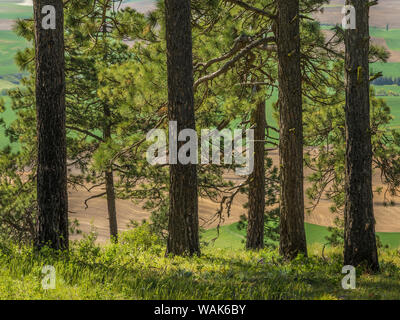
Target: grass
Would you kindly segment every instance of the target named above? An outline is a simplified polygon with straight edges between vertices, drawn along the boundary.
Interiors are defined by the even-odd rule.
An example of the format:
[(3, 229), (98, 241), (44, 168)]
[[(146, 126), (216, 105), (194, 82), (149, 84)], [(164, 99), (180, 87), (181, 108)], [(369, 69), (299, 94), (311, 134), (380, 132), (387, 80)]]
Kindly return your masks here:
[(373, 73), (382, 72), (384, 77), (395, 78), (400, 77), (400, 63), (390, 62), (391, 63), (376, 62), (371, 64), (370, 65), (371, 70), (371, 74)]
[[(389, 124), (390, 128), (400, 128), (400, 96), (380, 96), (376, 98), (384, 99), (391, 109), (391, 113), (394, 117), (393, 121)], [(267, 102), (266, 111), (267, 123), (272, 126), (278, 127), (277, 119), (274, 116), (274, 112), (273, 105), (277, 100), (277, 93), (275, 92), (272, 96)], [(400, 86), (374, 86), (376, 92), (381, 89), (388, 91), (390, 90), (396, 92), (400, 94)], [(269, 135), (274, 138), (278, 138), (280, 134), (270, 129)], [(400, 69), (398, 75), (400, 78)]]
[[(5, 107), (7, 108), (6, 109), (4, 113), (0, 114), (0, 115), (5, 121), (6, 125), (11, 124), (9, 123), (15, 119), (15, 115), (14, 111), (10, 108)], [(2, 127), (0, 127), (0, 149), (4, 148), (5, 146), (9, 145), (9, 141), (7, 137), (4, 134), (4, 128)], [(10, 98), (7, 96), (0, 96), (0, 100), (1, 99), (5, 100), (6, 106), (10, 104)]]
[[(164, 299), (181, 300), (258, 299), (323, 299), (332, 300), (363, 299), (400, 299), (400, 261), (398, 253), (392, 250), (380, 251), (381, 273), (374, 275), (368, 274), (361, 268), (357, 268), (356, 290), (344, 290), (341, 285), (344, 276), (341, 272), (343, 264), (341, 250), (337, 249), (327, 248), (324, 257), (320, 256), (321, 246), (309, 246), (309, 258), (300, 257), (289, 263), (283, 261), (276, 251), (264, 250), (253, 252), (241, 250), (219, 249), (203, 247), (201, 257), (165, 257), (165, 246), (160, 243), (147, 231), (142, 227), (122, 234), (120, 244), (95, 245), (93, 236), (79, 242), (72, 243), (69, 254), (58, 254), (47, 249), (38, 254), (29, 247), (20, 247), (0, 242), (0, 299)], [(55, 268), (56, 288), (51, 290), (44, 290), (41, 285), (43, 278), (42, 267), (49, 264)]]
[[(390, 107), (391, 113), (394, 118), (390, 124), (390, 128), (393, 128), (400, 129), (400, 96), (381, 96), (377, 98), (380, 98), (386, 101), (386, 102)], [(381, 89), (382, 89), (388, 92), (389, 90), (400, 94), (400, 86), (375, 86), (376, 92), (377, 92)]]
[[(237, 223), (220, 227), (220, 235), (218, 237), (216, 229), (211, 229), (204, 232), (201, 239), (206, 243), (210, 243), (211, 246), (215, 248), (228, 249), (243, 249), (244, 245), (245, 235), (246, 235), (245, 230), (238, 230)], [(330, 235), (330, 233), (326, 227), (307, 223), (305, 223), (306, 236), (308, 245), (318, 245), (326, 243), (326, 236)], [(400, 248), (400, 233), (385, 233), (379, 232), (377, 233), (383, 245), (386, 245), (393, 249)]]
[(6, 80), (4, 80), (0, 78), (0, 92), (2, 92), (2, 90), (7, 89), (5, 90), (10, 89), (15, 87), (15, 84), (12, 83)]
[(19, 70), (15, 63), (14, 58), (17, 51), (26, 48), (27, 44), (24, 38), (19, 37), (12, 31), (0, 31), (0, 75), (14, 74), (19, 72)]

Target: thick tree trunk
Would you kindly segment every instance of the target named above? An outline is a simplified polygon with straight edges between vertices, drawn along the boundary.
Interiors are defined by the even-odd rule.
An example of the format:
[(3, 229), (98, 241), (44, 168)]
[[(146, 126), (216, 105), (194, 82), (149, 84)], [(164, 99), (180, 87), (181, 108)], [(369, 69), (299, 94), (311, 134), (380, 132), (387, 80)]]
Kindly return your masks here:
[(375, 234), (375, 224), (373, 208), (372, 177), (372, 153), (370, 123), (369, 78), (369, 63), (368, 59), (369, 47), (369, 9), (368, 2), (364, 0), (353, 0), (346, 3), (354, 6), (356, 10), (356, 30), (348, 29), (345, 33), (346, 57), (345, 56), (346, 79), (346, 184), (344, 260), (345, 265), (357, 266), (364, 263), (373, 271), (378, 271), (379, 267)]
[[(265, 146), (266, 112), (265, 111), (266, 106), (264, 98), (258, 102), (254, 115), (254, 122), (256, 126), (254, 134), (255, 143), (254, 152), (254, 170), (250, 177), (249, 192), (249, 201), (248, 222), (246, 248), (249, 249), (262, 249), (264, 246), (264, 222), (265, 200), (265, 166), (264, 162)], [(264, 90), (258, 86), (257, 91), (259, 92)]]
[[(170, 121), (176, 121), (178, 132), (184, 129), (195, 129), (193, 79), (192, 50), (191, 15), (190, 0), (165, 0), (167, 55), (168, 81), (168, 115)], [(198, 227), (198, 197), (196, 164), (183, 165), (178, 162), (177, 164), (170, 164), (170, 203), (167, 252), (178, 255), (187, 255), (200, 254)], [(181, 146), (186, 142), (178, 142), (178, 151)]]
[(279, 68), (279, 97), (280, 119), (280, 164), (281, 186), (280, 215), (280, 253), (287, 259), (293, 259), (300, 253), (307, 255), (307, 250), (304, 223), (303, 158), (303, 137), (302, 114), (302, 92), (300, 60), (299, 1), (300, 0), (277, 0), (278, 12), (277, 33)]
[[(34, 0), (36, 64), (36, 95), (37, 117), (38, 157), (37, 182), (38, 214), (38, 236), (35, 243), (37, 248), (47, 245), (55, 249), (68, 249), (68, 207), (67, 184), (66, 157), (65, 103), (64, 45), (63, 22), (63, 2), (59, 0)], [(45, 4), (54, 6), (56, 14), (56, 29), (43, 29), (42, 20), (46, 14), (42, 14), (42, 8)]]

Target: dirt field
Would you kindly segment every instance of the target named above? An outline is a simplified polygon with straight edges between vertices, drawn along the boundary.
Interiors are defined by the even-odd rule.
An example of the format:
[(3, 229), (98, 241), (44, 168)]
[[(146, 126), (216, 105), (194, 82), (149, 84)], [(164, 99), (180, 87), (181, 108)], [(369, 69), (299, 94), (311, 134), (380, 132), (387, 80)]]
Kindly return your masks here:
[(12, 30), (12, 29), (14, 22), (13, 20), (0, 19), (0, 31), (5, 30), (3, 31), (7, 31)]
[[(103, 241), (107, 240), (109, 235), (107, 214), (106, 210), (107, 206), (105, 198), (100, 198), (94, 199), (89, 202), (89, 208), (85, 210), (84, 200), (100, 190), (96, 190), (91, 193), (81, 190), (76, 191), (70, 190), (69, 196), (70, 210), (75, 212), (70, 214), (71, 219), (78, 219), (81, 225), (80, 229), (85, 232), (90, 231), (91, 225), (95, 226), (99, 234), (99, 241)], [(375, 214), (377, 223), (376, 228), (378, 232), (400, 232), (400, 197), (393, 199), (397, 205), (385, 208), (383, 195), (374, 194), (374, 200)], [(149, 218), (150, 213), (142, 209), (140, 205), (133, 204), (130, 200), (118, 200), (117, 205), (118, 222), (120, 230), (126, 230), (130, 220), (141, 221)], [(306, 214), (306, 222), (319, 225), (328, 226), (332, 225), (336, 215), (331, 213), (329, 209), (332, 203), (324, 198), (311, 214)], [(204, 227), (208, 229), (216, 226), (216, 222), (209, 224), (205, 224), (215, 213), (218, 209), (218, 205), (206, 199), (199, 199), (199, 210), (200, 224)], [(238, 195), (232, 207), (231, 216), (225, 220), (225, 224), (230, 224), (239, 221), (241, 215), (247, 211), (241, 206), (247, 201), (245, 195)], [(374, 189), (382, 184), (380, 182), (379, 174), (375, 172), (374, 179)], [(275, 165), (278, 163), (278, 153), (274, 152), (270, 154)], [(305, 199), (308, 207), (310, 205), (309, 201)], [(72, 236), (73, 240), (78, 236)], [(305, 187), (310, 186), (306, 183)]]
[[(372, 7), (370, 11), (370, 25), (376, 27), (385, 27), (388, 23), (390, 28), (400, 28), (400, 0), (380, 0), (378, 5)], [(323, 13), (317, 14), (315, 16), (321, 23), (326, 24), (341, 24), (343, 17), (341, 10), (345, 2), (344, 0), (331, 0), (329, 6), (324, 8)]]

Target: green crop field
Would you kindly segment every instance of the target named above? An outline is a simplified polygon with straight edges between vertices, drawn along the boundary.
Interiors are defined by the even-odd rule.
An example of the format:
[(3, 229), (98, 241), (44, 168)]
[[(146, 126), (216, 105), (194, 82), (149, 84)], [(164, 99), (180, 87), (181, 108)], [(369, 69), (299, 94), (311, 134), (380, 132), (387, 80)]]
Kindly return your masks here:
[(394, 78), (399, 77), (400, 77), (400, 63), (389, 63), (377, 62), (371, 64), (371, 73), (373, 73), (382, 72), (384, 77)]
[[(4, 120), (7, 125), (13, 120), (15, 119), (15, 115), (12, 109), (7, 107), (5, 112), (1, 114), (1, 116)], [(9, 142), (7, 138), (4, 136), (4, 128), (0, 127), (0, 149), (4, 148)], [(0, 99), (3, 99), (6, 103), (6, 105), (9, 105), (10, 102), (10, 98), (6, 96), (0, 96)]]
[(29, 18), (33, 15), (33, 10), (31, 6), (24, 6), (20, 5), (15, 1), (0, 1), (0, 19), (8, 19), (13, 20), (19, 18)]
[(387, 97), (382, 97), (391, 108), (391, 112), (394, 117), (394, 119), (391, 126), (392, 127), (400, 128), (400, 96), (385, 96)]
[[(211, 229), (204, 232), (201, 239), (216, 248), (227, 249), (227, 248), (234, 249), (241, 249), (244, 247), (244, 243), (246, 236), (245, 230), (238, 230), (237, 223), (232, 224), (221, 227), (219, 237), (216, 229)], [(323, 244), (327, 242), (325, 237), (329, 235), (330, 233), (326, 227), (305, 223), (307, 242), (309, 245), (318, 244)], [(391, 248), (396, 248), (400, 247), (400, 233), (384, 233), (378, 232), (377, 234), (384, 245), (387, 245)], [(214, 242), (213, 239), (217, 239)]]
[(370, 33), (371, 37), (379, 38), (383, 38), (385, 39), (388, 46), (390, 50), (400, 51), (400, 29), (391, 29), (387, 30), (383, 28), (379, 28), (371, 27), (370, 29)]
[(25, 40), (19, 37), (12, 31), (0, 31), (0, 75), (2, 75), (18, 73), (19, 71), (14, 61), (14, 57), (17, 51), (26, 48), (27, 44)]

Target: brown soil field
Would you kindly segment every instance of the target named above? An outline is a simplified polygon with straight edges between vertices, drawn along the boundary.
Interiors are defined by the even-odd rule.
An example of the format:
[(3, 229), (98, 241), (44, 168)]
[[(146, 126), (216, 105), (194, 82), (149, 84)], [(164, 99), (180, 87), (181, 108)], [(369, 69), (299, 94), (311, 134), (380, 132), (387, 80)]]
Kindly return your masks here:
[[(392, 63), (390, 62), (396, 63), (400, 62), (400, 51), (391, 50), (388, 46), (386, 40), (382, 38), (371, 37), (371, 42), (375, 45), (377, 45), (385, 48), (390, 54), (389, 58), (387, 62)], [(334, 32), (330, 30), (322, 30), (323, 34), (324, 34), (327, 41), (333, 37), (334, 36)], [(344, 45), (342, 45), (337, 49), (344, 51)]]
[[(80, 229), (84, 232), (89, 232), (92, 224), (97, 231), (99, 236), (98, 240), (102, 242), (107, 240), (109, 236), (106, 198), (97, 198), (89, 201), (89, 208), (85, 209), (84, 200), (102, 190), (97, 189), (90, 193), (82, 189), (78, 190), (70, 190), (69, 195), (69, 200), (70, 210), (74, 212), (69, 215), (71, 219), (78, 219), (80, 223)], [(384, 206), (384, 195), (375, 193), (374, 196), (374, 203), (376, 222), (376, 230), (380, 232), (400, 232), (400, 197), (396, 197), (392, 199), (396, 204), (393, 206)], [(130, 220), (134, 220), (140, 222), (144, 219), (149, 219), (150, 213), (143, 210), (139, 204), (135, 204), (128, 200), (117, 200), (117, 211), (119, 227), (121, 231), (126, 230)], [(317, 207), (310, 214), (306, 214), (306, 222), (324, 226), (332, 226), (336, 216), (330, 212), (329, 208), (332, 203), (326, 199), (322, 199)], [(200, 225), (208, 229), (217, 226), (217, 221), (207, 223), (215, 214), (218, 209), (218, 205), (207, 199), (199, 199), (199, 211)], [(246, 212), (243, 206), (247, 199), (244, 195), (238, 195), (233, 204), (230, 217), (227, 216), (223, 224), (230, 224), (239, 221), (240, 216)], [(374, 177), (374, 191), (378, 186), (382, 186), (380, 179), (379, 172), (375, 172)], [(278, 165), (278, 151), (273, 151), (269, 156), (273, 159), (274, 165)], [(229, 178), (239, 180), (243, 178), (230, 175)], [(307, 206), (311, 206), (309, 200), (305, 198)], [(305, 188), (309, 188), (309, 183), (305, 182)], [(72, 240), (81, 236), (73, 235)], [(305, 175), (310, 173), (306, 170)]]
[(12, 30), (13, 24), (14, 24), (14, 20), (0, 19), (0, 31), (5, 30), (5, 31), (9, 31)]

